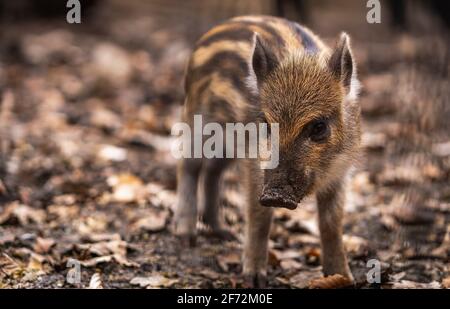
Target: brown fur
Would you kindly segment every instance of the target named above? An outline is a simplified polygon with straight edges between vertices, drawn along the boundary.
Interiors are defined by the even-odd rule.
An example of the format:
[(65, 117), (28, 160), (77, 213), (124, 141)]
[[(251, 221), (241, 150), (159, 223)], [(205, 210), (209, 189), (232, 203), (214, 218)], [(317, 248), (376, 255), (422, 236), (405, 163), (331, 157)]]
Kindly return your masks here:
[[(186, 78), (186, 101), (183, 120), (190, 124), (195, 114), (203, 115), (204, 121), (227, 122), (259, 122), (278, 123), (280, 127), (280, 165), (272, 170), (261, 170), (256, 160), (244, 159), (247, 200), (244, 252), (244, 273), (249, 279), (252, 286), (262, 284), (266, 273), (267, 253), (267, 244), (273, 207), (295, 208), (305, 195), (316, 193), (319, 213), (319, 226), (321, 231), (323, 268), (325, 274), (341, 274), (351, 278), (342, 243), (342, 221), (345, 196), (345, 182), (347, 171), (357, 157), (360, 136), (359, 125), (359, 106), (355, 100), (356, 70), (347, 35), (342, 34), (335, 48), (331, 50), (307, 28), (286, 20), (267, 16), (245, 16), (232, 19), (212, 29), (198, 41), (189, 63)], [(178, 176), (178, 204), (175, 216), (177, 234), (194, 238), (198, 204), (201, 211), (200, 216), (212, 230), (224, 236), (218, 218), (219, 179), (230, 160), (210, 159), (182, 159), (179, 165)], [(199, 186), (199, 203), (197, 199), (197, 186)]]

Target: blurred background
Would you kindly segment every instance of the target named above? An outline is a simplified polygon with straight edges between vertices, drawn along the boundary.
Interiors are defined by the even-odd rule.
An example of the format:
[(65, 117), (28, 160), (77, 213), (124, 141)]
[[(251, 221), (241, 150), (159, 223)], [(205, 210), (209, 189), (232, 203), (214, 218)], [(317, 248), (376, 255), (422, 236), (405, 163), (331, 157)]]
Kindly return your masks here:
[[(175, 161), (170, 154), (170, 127), (178, 121), (184, 96), (182, 85), (184, 68), (197, 38), (215, 24), (237, 15), (260, 14), (282, 16), (306, 25), (332, 46), (341, 30), (350, 34), (362, 85), (363, 138), (364, 154), (350, 185), (345, 221), (345, 243), (358, 287), (409, 288), (441, 288), (450, 286), (450, 96), (449, 1), (381, 0), (381, 24), (368, 24), (366, 1), (296, 0), (163, 0), (136, 1), (102, 0), (81, 0), (82, 24), (67, 24), (66, 0), (0, 0), (0, 288), (141, 287), (241, 287), (240, 270), (243, 196), (239, 184), (239, 167), (235, 166), (225, 175), (222, 205), (224, 224), (238, 239), (224, 243), (201, 233), (198, 246), (192, 249), (181, 249), (171, 230), (176, 186)], [(269, 287), (307, 288), (312, 278), (320, 277), (320, 250), (314, 203), (312, 199), (295, 211), (277, 210), (271, 234), (269, 262)], [(382, 264), (382, 283), (373, 285), (366, 281), (367, 262), (375, 258)], [(65, 265), (71, 257), (81, 262), (81, 282), (69, 283), (65, 277), (72, 270)]]

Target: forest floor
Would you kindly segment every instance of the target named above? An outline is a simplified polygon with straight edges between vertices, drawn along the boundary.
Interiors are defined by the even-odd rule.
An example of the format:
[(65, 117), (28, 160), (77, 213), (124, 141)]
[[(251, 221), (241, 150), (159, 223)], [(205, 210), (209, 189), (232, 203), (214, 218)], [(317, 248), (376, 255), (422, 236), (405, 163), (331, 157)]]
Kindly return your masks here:
[[(238, 240), (224, 242), (200, 233), (196, 248), (183, 248), (171, 231), (176, 188), (175, 161), (170, 154), (170, 128), (178, 120), (183, 100), (182, 80), (184, 64), (191, 50), (192, 42), (148, 19), (124, 20), (111, 18), (106, 28), (87, 23), (77, 27), (70, 27), (57, 21), (42, 23), (38, 21), (2, 26), (4, 44), (0, 52), (0, 87), (3, 91), (0, 117), (0, 288), (69, 288), (78, 287), (131, 288), (135, 287), (208, 288), (227, 288), (242, 287), (241, 262), (244, 199), (239, 184), (239, 166), (233, 166), (224, 177), (222, 217), (226, 226)], [(363, 136), (364, 155), (357, 165), (350, 185), (345, 217), (345, 244), (357, 288), (441, 288), (450, 286), (450, 137), (445, 134), (429, 134), (413, 131), (426, 141), (419, 146), (407, 142), (405, 135), (405, 113), (400, 106), (405, 95), (398, 96), (399, 89), (410, 77), (409, 63), (400, 61), (399, 56), (410, 56), (423, 42), (421, 37), (394, 35), (374, 48), (369, 41), (356, 42), (355, 46), (362, 84)], [(294, 211), (276, 210), (270, 238), (268, 286), (272, 288), (308, 288), (312, 279), (321, 277), (320, 248), (314, 200), (310, 198)], [(371, 258), (380, 261), (382, 282), (371, 284), (366, 280)], [(81, 279), (78, 283), (67, 279), (73, 278), (74, 261), (80, 263)], [(429, 94), (425, 93), (412, 100), (420, 100)]]

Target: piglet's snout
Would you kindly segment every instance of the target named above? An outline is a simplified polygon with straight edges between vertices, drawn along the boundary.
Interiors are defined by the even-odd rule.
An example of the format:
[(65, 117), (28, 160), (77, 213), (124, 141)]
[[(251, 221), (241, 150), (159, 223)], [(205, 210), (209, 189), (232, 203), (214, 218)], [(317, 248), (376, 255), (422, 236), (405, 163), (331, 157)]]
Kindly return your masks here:
[(297, 203), (293, 195), (293, 188), (290, 186), (286, 186), (282, 188), (264, 188), (259, 200), (261, 205), (267, 207), (279, 207), (283, 208), (294, 209), (297, 207)]

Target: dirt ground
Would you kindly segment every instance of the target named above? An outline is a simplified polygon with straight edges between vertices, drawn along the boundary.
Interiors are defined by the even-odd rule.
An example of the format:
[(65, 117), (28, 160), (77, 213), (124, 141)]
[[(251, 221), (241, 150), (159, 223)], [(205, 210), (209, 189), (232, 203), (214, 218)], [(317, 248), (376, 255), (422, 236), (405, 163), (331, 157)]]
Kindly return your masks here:
[[(239, 184), (239, 166), (233, 166), (224, 177), (222, 217), (226, 226), (238, 240), (225, 242), (201, 232), (195, 248), (184, 248), (171, 232), (176, 188), (175, 161), (170, 154), (170, 127), (178, 121), (183, 99), (183, 71), (196, 37), (214, 21), (197, 21), (190, 7), (178, 7), (183, 14), (175, 14), (165, 9), (110, 0), (110, 6), (102, 6), (82, 25), (69, 25), (60, 19), (31, 19), (20, 22), (5, 22), (1, 25), (0, 74), (1, 105), (0, 120), (0, 288), (229, 288), (242, 287), (241, 262), (244, 199)], [(372, 28), (364, 22), (366, 6), (332, 8), (325, 6), (311, 10), (308, 25), (331, 44), (341, 29), (351, 34), (362, 83), (363, 137), (364, 153), (353, 174), (346, 207), (344, 239), (357, 288), (450, 288), (450, 156), (449, 37), (428, 14), (418, 14), (416, 26), (408, 32), (393, 31), (387, 21)], [(277, 209), (270, 237), (268, 288), (308, 288), (312, 279), (321, 277), (320, 249), (314, 200), (310, 198), (294, 211)], [(367, 282), (368, 260), (380, 261), (381, 284)], [(66, 280), (74, 276), (73, 260), (80, 262), (81, 281)]]

